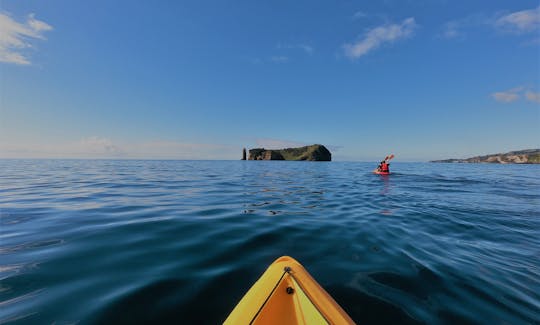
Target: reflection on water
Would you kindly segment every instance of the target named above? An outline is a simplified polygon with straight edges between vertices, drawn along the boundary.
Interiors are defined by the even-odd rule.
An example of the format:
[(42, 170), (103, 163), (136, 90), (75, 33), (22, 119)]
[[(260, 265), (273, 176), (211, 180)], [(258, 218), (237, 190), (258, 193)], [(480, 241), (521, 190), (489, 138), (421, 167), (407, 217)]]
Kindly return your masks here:
[(393, 164), (393, 174), (386, 176), (372, 174), (373, 164), (288, 162), (217, 161), (0, 160), (0, 323), (178, 323), (215, 324), (223, 321), (241, 297), (274, 259), (282, 255), (291, 255), (298, 259), (358, 323), (416, 324), (423, 323), (537, 323), (540, 306), (540, 239), (539, 201), (540, 169), (536, 166)]

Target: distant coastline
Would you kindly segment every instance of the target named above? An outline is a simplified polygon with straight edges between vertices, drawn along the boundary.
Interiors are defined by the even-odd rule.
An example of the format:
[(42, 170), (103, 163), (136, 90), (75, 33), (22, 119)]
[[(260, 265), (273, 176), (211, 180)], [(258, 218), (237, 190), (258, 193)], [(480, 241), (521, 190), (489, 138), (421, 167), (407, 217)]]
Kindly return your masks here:
[(503, 153), (494, 154), (481, 156), (477, 156), (469, 158), (463, 159), (452, 159), (436, 160), (430, 161), (436, 163), (489, 163), (512, 164), (540, 164), (540, 149), (525, 149), (527, 150), (514, 151)]

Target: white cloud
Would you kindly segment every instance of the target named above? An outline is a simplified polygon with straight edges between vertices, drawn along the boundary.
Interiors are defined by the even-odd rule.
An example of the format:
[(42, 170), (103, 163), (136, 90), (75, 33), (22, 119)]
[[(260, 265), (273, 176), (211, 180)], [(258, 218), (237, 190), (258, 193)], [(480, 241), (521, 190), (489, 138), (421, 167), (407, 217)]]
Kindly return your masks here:
[(352, 59), (356, 59), (362, 56), (386, 43), (392, 43), (398, 40), (407, 38), (413, 35), (413, 33), (417, 26), (413, 17), (405, 19), (401, 24), (389, 24), (377, 27), (367, 31), (362, 39), (352, 44), (346, 44), (343, 46), (345, 53), (345, 55)]
[(495, 26), (503, 29), (520, 33), (538, 31), (540, 27), (540, 6), (534, 9), (524, 10), (505, 15), (499, 18), (495, 22)]
[(2, 62), (23, 65), (27, 65), (31, 63), (27, 57), (22, 53), (24, 49), (32, 48), (31, 39), (45, 39), (43, 33), (51, 30), (54, 28), (47, 23), (35, 19), (35, 14), (30, 14), (27, 19), (26, 22), (20, 23), (14, 20), (8, 15), (4, 13), (0, 13), (0, 62)]
[(540, 103), (540, 93), (538, 92), (530, 91), (531, 87), (520, 86), (505, 91), (497, 92), (491, 94), (491, 97), (497, 101), (505, 103), (509, 103), (514, 102), (522, 98), (522, 97), (531, 102)]
[(38, 32), (45, 31), (49, 31), (53, 29), (52, 26), (51, 26), (46, 23), (42, 21), (35, 19), (35, 14), (33, 13), (29, 15), (27, 23), (34, 31)]
[(492, 93), (491, 96), (497, 101), (505, 103), (508, 103), (516, 101), (521, 98), (521, 93), (526, 88), (522, 86), (518, 86), (508, 90), (499, 92)]
[(525, 96), (529, 101), (537, 103), (540, 103), (540, 92), (536, 92), (528, 91), (525, 94)]
[(479, 14), (475, 14), (467, 16), (461, 19), (453, 20), (448, 22), (443, 25), (443, 30), (440, 36), (447, 38), (454, 38), (463, 37), (467, 29), (483, 26), (496, 29), (503, 32), (511, 32), (521, 34), (537, 31), (540, 29), (540, 7), (532, 9), (519, 11), (507, 14), (496, 13), (491, 15)]
[(504, 92), (497, 92), (492, 94), (492, 97), (497, 101), (507, 103), (513, 102), (519, 99), (520, 95), (516, 93), (508, 91)]

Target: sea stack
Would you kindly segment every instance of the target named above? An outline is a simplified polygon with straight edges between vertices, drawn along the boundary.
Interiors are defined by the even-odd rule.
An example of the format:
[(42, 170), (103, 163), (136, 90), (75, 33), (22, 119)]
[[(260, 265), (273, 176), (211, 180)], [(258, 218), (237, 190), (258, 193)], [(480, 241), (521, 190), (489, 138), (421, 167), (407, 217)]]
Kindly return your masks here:
[(315, 144), (309, 146), (294, 148), (290, 148), (273, 150), (269, 150), (262, 148), (249, 149), (249, 160), (282, 160), (305, 161), (331, 161), (331, 153), (327, 148), (319, 144)]
[(248, 159), (245, 157), (247, 157), (246, 148), (243, 148), (242, 159), (240, 160), (244, 160)]

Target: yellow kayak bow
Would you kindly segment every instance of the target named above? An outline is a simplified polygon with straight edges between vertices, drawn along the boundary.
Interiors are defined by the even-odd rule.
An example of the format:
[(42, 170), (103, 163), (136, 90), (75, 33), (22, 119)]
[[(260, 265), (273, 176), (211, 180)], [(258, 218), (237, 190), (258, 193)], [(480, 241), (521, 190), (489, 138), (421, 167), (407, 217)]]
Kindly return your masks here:
[(274, 261), (259, 279), (244, 296), (225, 321), (226, 325), (235, 324), (277, 324), (281, 325), (294, 324), (355, 324), (347, 314), (323, 288), (315, 281), (299, 262), (289, 256), (283, 256)]

